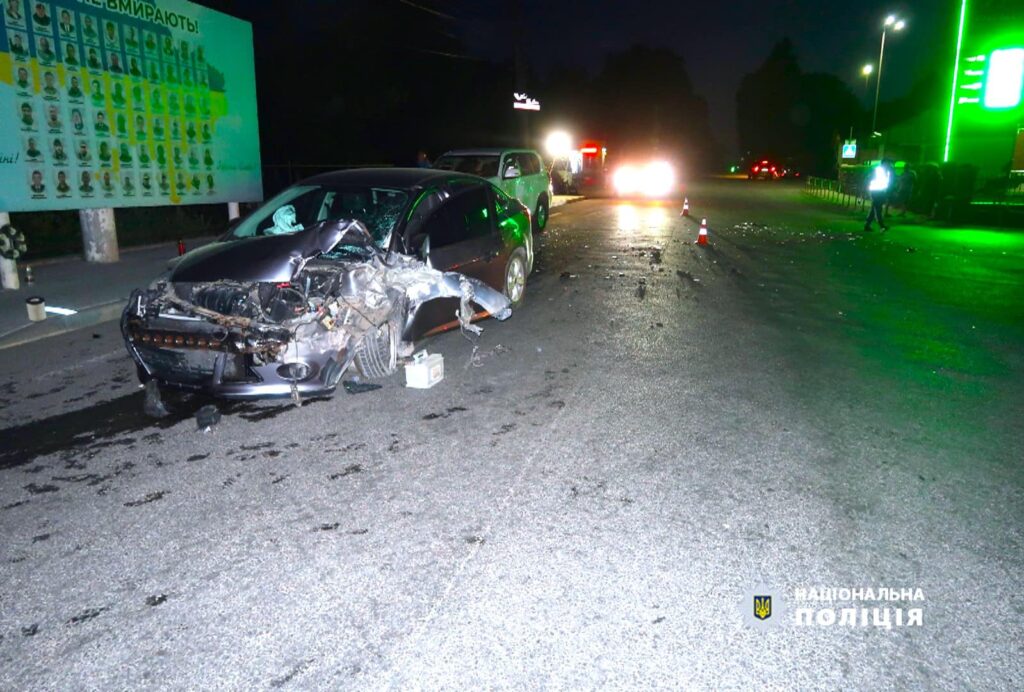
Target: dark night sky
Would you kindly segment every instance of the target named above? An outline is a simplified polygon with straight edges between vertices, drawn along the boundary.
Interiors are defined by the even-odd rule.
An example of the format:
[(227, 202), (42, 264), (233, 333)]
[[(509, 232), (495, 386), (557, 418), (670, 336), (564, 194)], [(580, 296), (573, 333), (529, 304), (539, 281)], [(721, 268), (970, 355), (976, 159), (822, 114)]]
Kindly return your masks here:
[[(867, 90), (859, 70), (865, 62), (877, 63), (882, 20), (891, 12), (907, 19), (908, 29), (887, 41), (882, 100), (903, 95), (924, 71), (939, 64), (945, 73), (959, 6), (958, 0), (778, 0), (579, 0), (372, 0), (383, 3), (402, 4), (441, 18), (445, 31), (464, 40), (469, 55), (497, 61), (512, 61), (519, 33), (530, 68), (544, 75), (561, 64), (597, 71), (607, 53), (637, 44), (671, 48), (684, 57), (696, 92), (707, 99), (715, 136), (730, 150), (735, 147), (735, 94), (743, 76), (758, 67), (776, 42), (787, 36), (794, 42), (803, 71), (828, 72), (846, 81), (867, 106), (872, 102), (874, 83)], [(301, 27), (305, 14), (298, 11), (303, 5), (344, 15), (347, 0), (197, 0), (250, 21), (290, 16), (304, 32), (316, 26)], [(265, 37), (274, 33), (256, 28), (257, 52), (266, 56), (276, 50), (295, 50), (295, 45), (270, 44)], [(525, 31), (516, 32), (518, 13)]]
[[(556, 64), (572, 64), (596, 70), (606, 53), (637, 43), (673, 48), (684, 57), (697, 92), (708, 99), (714, 131), (725, 145), (735, 146), (735, 94), (743, 75), (757, 68), (777, 41), (788, 35), (795, 43), (803, 70), (828, 72), (845, 79), (859, 96), (866, 94), (859, 69), (866, 62), (877, 63), (882, 20), (891, 12), (907, 19), (908, 28), (894, 39), (887, 39), (882, 99), (903, 95), (922, 70), (942, 56), (951, 40), (947, 33), (960, 4), (952, 0), (919, 0), (913, 4), (900, 0), (706, 0), (701, 2), (638, 0), (588, 0), (583, 2), (522, 0), (527, 53), (531, 67), (541, 71)], [(477, 18), (455, 21), (472, 52), (498, 59), (511, 58), (514, 43), (509, 28), (514, 17), (509, 1), (425, 0), (420, 4), (451, 10), (452, 16)]]

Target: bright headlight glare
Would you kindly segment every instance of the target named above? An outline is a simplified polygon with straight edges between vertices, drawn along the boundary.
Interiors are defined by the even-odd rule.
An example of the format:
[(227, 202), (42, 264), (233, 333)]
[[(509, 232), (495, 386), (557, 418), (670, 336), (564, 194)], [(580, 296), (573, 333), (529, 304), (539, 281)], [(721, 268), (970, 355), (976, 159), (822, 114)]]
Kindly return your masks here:
[(553, 131), (547, 136), (545, 144), (546, 148), (549, 155), (555, 158), (565, 157), (569, 154), (572, 148), (572, 140), (570, 135), (564, 131)]
[(617, 193), (621, 195), (635, 194), (651, 197), (662, 197), (671, 193), (675, 185), (675, 171), (669, 163), (662, 161), (653, 161), (639, 168), (629, 165), (623, 165), (616, 170), (613, 176), (613, 185)]
[(631, 194), (639, 191), (640, 179), (639, 171), (631, 166), (625, 165), (618, 168), (613, 175), (613, 184), (616, 190), (620, 194)]
[(675, 175), (672, 166), (666, 162), (662, 161), (657, 161), (647, 164), (643, 170), (642, 177), (642, 191), (645, 195), (652, 196), (663, 196), (669, 194), (673, 189), (675, 182)]

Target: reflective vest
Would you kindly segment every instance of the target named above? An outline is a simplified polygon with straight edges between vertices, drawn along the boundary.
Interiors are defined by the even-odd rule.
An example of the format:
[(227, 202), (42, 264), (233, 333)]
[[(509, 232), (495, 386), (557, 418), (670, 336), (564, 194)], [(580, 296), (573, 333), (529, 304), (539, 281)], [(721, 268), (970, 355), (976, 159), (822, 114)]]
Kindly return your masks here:
[(870, 192), (876, 192), (888, 190), (890, 183), (890, 174), (887, 168), (882, 165), (878, 165), (874, 170), (868, 188)]

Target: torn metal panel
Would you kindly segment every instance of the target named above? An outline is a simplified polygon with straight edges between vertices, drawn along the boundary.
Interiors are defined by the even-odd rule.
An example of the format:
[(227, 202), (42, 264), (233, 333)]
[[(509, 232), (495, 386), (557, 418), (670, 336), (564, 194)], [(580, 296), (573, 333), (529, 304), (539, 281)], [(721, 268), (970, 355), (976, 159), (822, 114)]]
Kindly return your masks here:
[(202, 389), (224, 397), (309, 396), (331, 393), (361, 351), (398, 347), (397, 334), (412, 309), (437, 298), (459, 298), (459, 323), (479, 334), (480, 326), (470, 324), (473, 303), (501, 321), (509, 317), (512, 309), (506, 296), (476, 279), (453, 272), (441, 272), (406, 254), (381, 252), (360, 222), (337, 221), (317, 225), (294, 234), (228, 240), (193, 252), (174, 267), (167, 279), (134, 293), (121, 321), (127, 347), (143, 377), (186, 388)]

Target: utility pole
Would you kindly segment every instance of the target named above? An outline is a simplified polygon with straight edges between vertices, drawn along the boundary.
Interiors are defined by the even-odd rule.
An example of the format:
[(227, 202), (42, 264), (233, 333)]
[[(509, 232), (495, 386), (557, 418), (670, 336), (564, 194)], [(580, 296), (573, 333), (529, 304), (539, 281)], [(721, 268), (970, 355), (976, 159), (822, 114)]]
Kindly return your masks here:
[(905, 26), (905, 21), (901, 19), (897, 19), (894, 15), (889, 15), (884, 22), (881, 38), (880, 51), (876, 81), (876, 90), (872, 121), (872, 136), (877, 129), (877, 116), (880, 92), (880, 87), (882, 75), (885, 43), (887, 31), (890, 27), (895, 31), (901, 31)]

